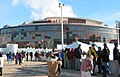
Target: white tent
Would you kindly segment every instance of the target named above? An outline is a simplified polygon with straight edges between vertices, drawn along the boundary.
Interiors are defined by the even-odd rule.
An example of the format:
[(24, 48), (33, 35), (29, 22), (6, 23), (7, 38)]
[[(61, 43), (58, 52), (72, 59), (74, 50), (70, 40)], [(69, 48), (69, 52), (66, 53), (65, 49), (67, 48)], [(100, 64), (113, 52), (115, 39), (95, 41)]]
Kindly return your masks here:
[[(110, 60), (113, 60), (113, 55), (114, 43), (106, 43), (110, 51), (110, 57), (109, 55)], [(104, 47), (103, 45), (104, 43), (95, 42), (96, 45), (101, 47), (102, 50)]]
[(80, 43), (81, 45), (82, 52), (83, 51), (87, 52), (90, 46), (90, 45), (77, 41), (78, 42), (75, 42), (63, 48), (71, 48), (69, 49), (73, 48), (77, 48)]

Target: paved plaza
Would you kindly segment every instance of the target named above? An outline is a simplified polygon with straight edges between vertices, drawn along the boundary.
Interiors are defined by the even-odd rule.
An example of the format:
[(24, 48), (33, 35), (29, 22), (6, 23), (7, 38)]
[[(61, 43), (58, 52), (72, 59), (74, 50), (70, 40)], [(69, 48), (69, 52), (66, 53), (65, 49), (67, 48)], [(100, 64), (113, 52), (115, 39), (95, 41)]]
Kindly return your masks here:
[[(40, 61), (35, 62), (37, 61), (30, 61), (26, 62), (22, 65), (21, 66), (19, 65), (14, 64), (14, 62), (10, 64), (7, 64), (9, 63), (5, 61), (3, 69), (3, 76), (1, 77), (49, 77), (47, 76), (48, 70), (48, 69), (45, 61), (42, 62)], [(62, 69), (62, 72), (60, 76), (58, 77), (80, 77), (80, 72), (75, 70), (67, 69)], [(95, 77), (103, 77), (100, 75), (96, 75), (98, 76), (92, 76)]]
[[(37, 61), (39, 62), (33, 61), (29, 61), (27, 62), (26, 62), (22, 65), (21, 66), (19, 65), (13, 64), (15, 63), (8, 64), (8, 62), (6, 62), (4, 63), (3, 72), (3, 76), (1, 77), (49, 77), (47, 76), (48, 70), (46, 63), (47, 62), (43, 62)], [(66, 69), (62, 69), (63, 72), (62, 73), (60, 76), (61, 77), (79, 77), (80, 73), (79, 75), (79, 71), (70, 70)]]

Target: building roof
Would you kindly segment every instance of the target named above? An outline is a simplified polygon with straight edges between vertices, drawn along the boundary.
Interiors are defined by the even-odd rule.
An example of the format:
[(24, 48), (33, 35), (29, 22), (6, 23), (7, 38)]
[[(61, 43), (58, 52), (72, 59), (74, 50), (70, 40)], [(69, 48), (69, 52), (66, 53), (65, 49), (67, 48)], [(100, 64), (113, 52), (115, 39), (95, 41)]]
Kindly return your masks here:
[[(77, 25), (82, 25), (86, 26), (84, 25), (89, 26), (93, 26), (98, 27), (96, 26), (100, 27), (103, 27), (110, 28), (104, 24), (103, 23), (103, 22), (95, 20), (83, 18), (71, 17), (63, 17), (63, 22), (64, 24)], [(27, 26), (38, 25), (42, 25), (53, 24), (57, 25), (55, 24), (61, 24), (61, 17), (47, 17), (47, 18), (39, 20), (29, 21), (31, 22), (24, 22), (23, 24), (17, 25), (20, 26)]]
[[(72, 17), (63, 17), (63, 22), (64, 24), (68, 24), (81, 25), (79, 24), (83, 25), (94, 26), (104, 27), (108, 27), (107, 26), (103, 24), (103, 22), (95, 20), (82, 18)], [(48, 17), (42, 20), (40, 20), (32, 21), (26, 24), (22, 24), (23, 26), (28, 25), (34, 25), (47, 24), (60, 24), (61, 22), (61, 17)], [(70, 21), (72, 22), (69, 22)]]

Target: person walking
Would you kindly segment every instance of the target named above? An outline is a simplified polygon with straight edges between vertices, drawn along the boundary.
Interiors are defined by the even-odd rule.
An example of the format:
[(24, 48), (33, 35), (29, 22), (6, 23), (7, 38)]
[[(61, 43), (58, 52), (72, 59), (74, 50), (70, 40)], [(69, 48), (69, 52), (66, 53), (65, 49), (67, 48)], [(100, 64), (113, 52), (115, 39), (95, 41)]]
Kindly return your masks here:
[(92, 73), (93, 71), (92, 75), (95, 76), (96, 75), (95, 70), (96, 64), (96, 60), (98, 57), (97, 52), (96, 54), (95, 44), (92, 44), (92, 47), (89, 47), (89, 49), (87, 53), (86, 52), (86, 56), (91, 55), (93, 55), (94, 56), (93, 61), (93, 68)]
[(22, 56), (21, 52), (18, 53), (18, 57), (19, 65), (23, 64), (22, 63)]
[(60, 70), (60, 66), (62, 65), (62, 61), (60, 61), (58, 57), (54, 55), (54, 52), (50, 52), (50, 56), (47, 58), (48, 72), (48, 77), (58, 77), (61, 71)]
[(38, 61), (39, 58), (39, 54), (37, 50), (34, 55), (35, 59), (35, 61)]
[[(118, 56), (119, 66), (120, 69), (120, 52), (118, 52)], [(120, 74), (119, 75), (120, 77)]]
[(32, 62), (33, 55), (33, 52), (30, 52), (30, 57)]
[(94, 56), (90, 55), (86, 56), (86, 59), (82, 62), (80, 70), (81, 70), (81, 77), (91, 77), (91, 71), (93, 68), (93, 64), (92, 63)]
[(13, 58), (13, 54), (10, 52), (9, 51), (8, 59), (8, 63), (12, 63)]
[(15, 64), (18, 64), (18, 58), (19, 60), (18, 51), (15, 56)]
[(3, 68), (2, 70), (3, 66), (4, 60), (2, 52), (0, 50), (0, 76), (2, 76), (2, 74)]
[(101, 47), (98, 47), (97, 55), (98, 55), (97, 61), (98, 69), (98, 73), (101, 74), (102, 66), (102, 52)]
[(24, 51), (22, 50), (21, 54), (22, 56), (22, 64), (24, 64), (24, 61), (26, 56)]
[(108, 76), (112, 73), (110, 71), (108, 62), (111, 60), (109, 58), (110, 52), (109, 48), (108, 48), (106, 43), (102, 44), (104, 45), (104, 47), (102, 51), (102, 66), (103, 74), (102, 72), (103, 77), (110, 77)]
[(119, 60), (120, 56), (119, 53), (118, 44), (116, 43), (114, 44), (113, 55), (113, 59), (115, 67), (115, 77), (119, 76), (119, 69), (120, 65), (119, 62), (120, 64)]
[(8, 61), (9, 52), (6, 53), (7, 61)]
[(28, 61), (29, 53), (27, 51), (26, 56), (26, 61)]
[(3, 55), (1, 51), (0, 52), (0, 57), (3, 57)]

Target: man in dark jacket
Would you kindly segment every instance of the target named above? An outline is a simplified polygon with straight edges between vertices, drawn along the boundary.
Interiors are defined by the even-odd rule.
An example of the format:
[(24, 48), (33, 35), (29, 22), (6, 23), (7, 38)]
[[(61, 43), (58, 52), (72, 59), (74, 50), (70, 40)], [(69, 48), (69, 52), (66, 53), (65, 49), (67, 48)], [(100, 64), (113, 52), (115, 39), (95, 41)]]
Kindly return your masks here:
[(97, 55), (98, 55), (97, 61), (98, 69), (98, 73), (101, 74), (102, 64), (102, 58), (101, 60), (102, 56), (102, 52), (101, 47), (98, 47)]
[(3, 55), (0, 51), (0, 57), (4, 56)]
[(79, 71), (80, 69), (80, 68), (82, 61), (82, 56), (81, 58), (82, 53), (81, 44), (79, 44), (77, 48), (76, 47), (74, 51), (75, 61), (75, 69)]
[[(109, 58), (110, 52), (109, 48), (108, 48), (106, 43), (102, 44), (104, 45), (104, 47), (102, 51), (102, 64), (103, 62), (102, 67), (105, 67), (102, 69), (104, 73), (103, 72), (103, 77), (108, 77), (110, 75), (110, 71), (108, 63), (110, 61)], [(107, 71), (107, 72), (106, 73), (106, 71)]]
[[(120, 52), (118, 52), (118, 57), (119, 67), (117, 68), (120, 68)], [(120, 74), (119, 75), (120, 77)]]
[[(2, 67), (0, 67), (0, 76), (2, 76)], [(3, 55), (1, 51), (0, 53), (0, 57), (3, 57)], [(0, 63), (2, 66), (2, 59), (0, 59), (1, 60)]]
[(115, 68), (115, 76), (118, 76), (119, 72), (119, 70), (120, 64), (118, 63), (120, 63), (119, 60), (120, 57), (118, 48), (118, 44), (116, 43), (113, 45), (115, 46), (113, 50), (113, 57)]
[(118, 60), (120, 66), (120, 52), (118, 52)]

